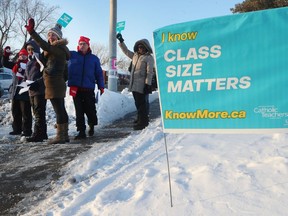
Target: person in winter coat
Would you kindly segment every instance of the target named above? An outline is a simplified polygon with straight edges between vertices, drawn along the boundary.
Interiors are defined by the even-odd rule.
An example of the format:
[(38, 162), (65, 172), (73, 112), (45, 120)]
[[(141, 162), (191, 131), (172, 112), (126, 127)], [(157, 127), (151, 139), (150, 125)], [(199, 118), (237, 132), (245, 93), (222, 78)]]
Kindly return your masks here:
[(34, 30), (35, 22), (33, 18), (28, 19), (28, 25), (24, 25), (31, 36), (36, 42), (44, 51), (44, 57), (45, 67), (43, 71), (43, 78), (45, 86), (45, 98), (50, 100), (56, 115), (57, 129), (57, 133), (56, 137), (48, 142), (49, 144), (53, 144), (69, 142), (68, 129), (68, 115), (65, 107), (65, 103), (64, 99), (66, 95), (67, 63), (69, 59), (70, 55), (69, 51), (67, 47), (68, 42), (66, 39), (62, 39), (62, 34), (61, 27), (58, 23), (52, 28), (48, 32), (48, 42), (42, 39)]
[(32, 136), (26, 139), (26, 141), (31, 142), (41, 142), (46, 139), (48, 139), (47, 133), (46, 114), (46, 104), (47, 100), (45, 98), (45, 88), (42, 76), (42, 71), (40, 71), (41, 66), (40, 55), (40, 48), (32, 38), (26, 44), (26, 49), (28, 52), (28, 61), (26, 66), (25, 75), (25, 79), (30, 81), (34, 81), (30, 86), (29, 91), (30, 101), (34, 116), (34, 130)]
[(134, 125), (134, 130), (141, 130), (146, 127), (149, 123), (149, 103), (148, 96), (152, 91), (151, 82), (152, 84), (152, 78), (154, 73), (153, 71), (154, 63), (154, 59), (152, 55), (152, 49), (148, 40), (146, 39), (142, 39), (135, 42), (134, 48), (134, 52), (129, 50), (126, 45), (122, 36), (120, 32), (115, 37), (120, 41), (119, 46), (125, 55), (131, 59), (132, 59), (131, 71), (129, 87), (129, 90), (132, 91), (133, 96), (137, 110), (137, 116), (136, 125)]
[(28, 92), (25, 92), (21, 94), (19, 93), (21, 88), (19, 85), (24, 81), (24, 75), (28, 58), (28, 53), (25, 49), (21, 49), (18, 55), (18, 59), (16, 63), (14, 63), (9, 60), (10, 52), (6, 51), (11, 49), (8, 45), (8, 50), (6, 46), (2, 60), (3, 66), (12, 69), (13, 75), (12, 84), (9, 90), (11, 101), (12, 99), (11, 106), (13, 119), (12, 126), (13, 131), (8, 134), (13, 135), (19, 135), (27, 137), (31, 136), (32, 132), (32, 118), (31, 107)]
[(85, 114), (86, 114), (88, 121), (89, 128), (88, 135), (93, 137), (94, 133), (94, 125), (98, 124), (96, 108), (95, 87), (95, 83), (97, 83), (97, 86), (100, 90), (100, 94), (104, 94), (104, 81), (103, 74), (99, 59), (96, 55), (92, 54), (90, 47), (90, 39), (86, 37), (81, 36), (78, 42), (77, 51), (70, 51), (71, 56), (68, 65), (68, 85), (70, 88), (70, 95), (72, 95), (76, 113), (76, 127), (79, 132), (75, 139), (85, 139), (86, 135), (85, 130), (86, 130), (85, 119)]

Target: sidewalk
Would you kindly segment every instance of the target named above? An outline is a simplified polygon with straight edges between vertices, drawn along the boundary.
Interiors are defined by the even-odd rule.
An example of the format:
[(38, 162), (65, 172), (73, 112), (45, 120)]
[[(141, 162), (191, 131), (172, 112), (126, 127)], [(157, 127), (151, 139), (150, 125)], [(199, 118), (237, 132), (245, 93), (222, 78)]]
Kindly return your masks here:
[[(112, 124), (100, 129), (96, 131), (94, 136), (87, 139), (83, 145), (81, 142), (72, 141), (73, 137), (71, 137), (71, 143), (63, 144), (50, 145), (46, 143), (3, 144), (0, 144), (0, 147), (5, 145), (5, 148), (0, 148), (0, 215), (15, 215), (23, 213), (32, 206), (45, 198), (45, 194), (51, 189), (51, 182), (56, 181), (62, 174), (61, 169), (68, 163), (76, 158), (79, 154), (83, 154), (93, 146), (96, 145), (104, 145), (108, 142), (118, 141), (129, 135), (133, 130), (133, 121), (137, 113), (131, 113), (122, 118), (117, 120)], [(151, 121), (160, 116), (159, 100), (156, 100), (150, 104), (150, 117)], [(37, 196), (33, 196), (33, 194), (37, 194)]]

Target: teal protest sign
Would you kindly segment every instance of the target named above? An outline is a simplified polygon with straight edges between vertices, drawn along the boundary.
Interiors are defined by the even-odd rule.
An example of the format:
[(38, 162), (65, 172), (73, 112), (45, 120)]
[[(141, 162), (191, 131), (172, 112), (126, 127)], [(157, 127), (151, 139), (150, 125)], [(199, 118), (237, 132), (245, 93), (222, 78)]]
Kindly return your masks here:
[(65, 27), (71, 22), (72, 18), (72, 17), (65, 13), (63, 13), (63, 15), (58, 19), (57, 23), (64, 27)]
[(214, 133), (275, 132), (288, 132), (288, 83), (287, 57), (288, 47), (287, 39), (288, 35), (287, 25), (288, 15), (288, 8), (273, 9), (194, 21), (172, 25), (155, 30), (153, 34), (154, 40), (158, 84), (164, 132), (180, 133), (184, 132), (207, 133)]
[(121, 33), (121, 31), (125, 29), (125, 21), (120, 21), (122, 22), (118, 22), (116, 26), (116, 31), (120, 33)]

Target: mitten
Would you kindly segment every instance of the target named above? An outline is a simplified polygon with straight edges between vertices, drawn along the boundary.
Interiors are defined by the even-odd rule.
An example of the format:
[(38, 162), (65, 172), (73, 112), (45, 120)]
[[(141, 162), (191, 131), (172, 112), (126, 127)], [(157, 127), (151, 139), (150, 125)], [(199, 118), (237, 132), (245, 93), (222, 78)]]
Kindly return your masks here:
[(29, 18), (28, 23), (28, 25), (25, 25), (26, 30), (30, 33), (32, 33), (34, 31), (35, 23), (34, 19), (33, 18)]
[(100, 94), (101, 96), (104, 92), (104, 88), (100, 88)]
[(144, 89), (144, 94), (151, 94), (152, 92), (152, 86), (147, 84), (145, 84)]
[(9, 57), (11, 53), (10, 46), (6, 46), (4, 49), (4, 54), (2, 54), (6, 57)]
[(121, 33), (117, 33), (116, 38), (120, 41), (118, 42), (123, 43), (124, 41), (124, 40)]
[(27, 85), (30, 86), (29, 90), (35, 91), (39, 90), (40, 86), (38, 82), (39, 81), (36, 81), (30, 84)]

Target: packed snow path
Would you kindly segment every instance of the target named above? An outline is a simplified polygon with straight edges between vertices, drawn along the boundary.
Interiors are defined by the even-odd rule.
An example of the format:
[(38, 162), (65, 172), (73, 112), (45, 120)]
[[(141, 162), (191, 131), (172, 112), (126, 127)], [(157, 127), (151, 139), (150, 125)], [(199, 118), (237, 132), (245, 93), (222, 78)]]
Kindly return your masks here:
[[(51, 190), (51, 183), (61, 177), (62, 173), (61, 168), (74, 159), (77, 155), (82, 154), (93, 146), (98, 145), (100, 149), (108, 142), (113, 144), (113, 140), (119, 140), (129, 135), (133, 130), (133, 121), (135, 117), (136, 113), (131, 113), (122, 118), (105, 127), (95, 130), (95, 135), (82, 142), (75, 141), (70, 136), (71, 142), (66, 144), (62, 144), (50, 145), (46, 143), (22, 143), (18, 140), (14, 140), (13, 143), (0, 143), (0, 215), (14, 215), (24, 213), (31, 207), (42, 199), (45, 199), (45, 192)], [(159, 100), (155, 100), (150, 105), (150, 115), (151, 121), (160, 116)]]

